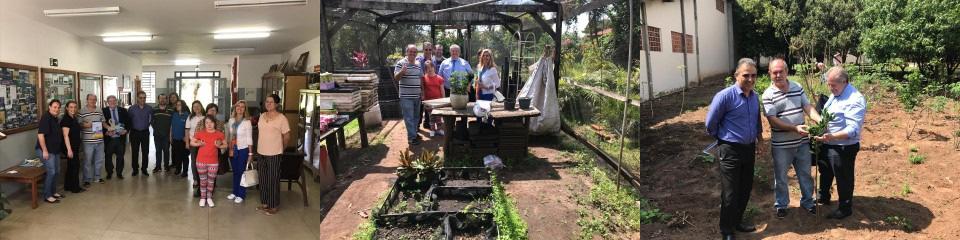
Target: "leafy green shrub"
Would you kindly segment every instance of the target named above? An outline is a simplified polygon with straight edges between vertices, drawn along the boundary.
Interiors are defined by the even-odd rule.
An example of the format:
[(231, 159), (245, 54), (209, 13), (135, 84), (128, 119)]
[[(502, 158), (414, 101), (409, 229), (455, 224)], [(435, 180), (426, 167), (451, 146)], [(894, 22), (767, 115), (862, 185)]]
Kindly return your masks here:
[(956, 83), (949, 84), (947, 87), (949, 93), (951, 97), (958, 99), (960, 99), (960, 82), (954, 82)]
[(935, 112), (938, 113), (943, 113), (944, 110), (946, 106), (950, 99), (944, 96), (937, 96), (935, 97), (934, 97), (929, 105), (930, 109)]
[(912, 111), (916, 107), (921, 104), (921, 97), (923, 89), (923, 76), (919, 71), (914, 71), (906, 76), (907, 80), (907, 84), (900, 84), (897, 88), (897, 96), (899, 101), (903, 104), (904, 108), (908, 111)]
[(757, 93), (763, 93), (771, 84), (771, 80), (769, 76), (770, 75), (764, 74), (757, 77), (755, 86), (754, 88)]

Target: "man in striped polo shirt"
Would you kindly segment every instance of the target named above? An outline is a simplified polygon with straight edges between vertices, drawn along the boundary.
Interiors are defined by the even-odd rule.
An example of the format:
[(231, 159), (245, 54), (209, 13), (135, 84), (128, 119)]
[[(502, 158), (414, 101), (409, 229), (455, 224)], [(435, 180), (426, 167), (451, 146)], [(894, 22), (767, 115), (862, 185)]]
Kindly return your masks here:
[(784, 60), (778, 58), (771, 61), (769, 67), (769, 73), (772, 83), (762, 94), (762, 102), (765, 114), (770, 124), (772, 135), (771, 142), (774, 170), (775, 199), (776, 217), (780, 219), (786, 217), (790, 201), (787, 176), (787, 171), (792, 164), (799, 182), (801, 193), (800, 206), (811, 214), (815, 214), (815, 204), (812, 197), (813, 189), (813, 180), (811, 176), (811, 156), (805, 121), (805, 116), (809, 115), (814, 121), (820, 121), (820, 116), (809, 102), (800, 84), (787, 80), (788, 69)]
[(394, 79), (398, 81), (399, 89), (399, 101), (407, 133), (408, 143), (411, 145), (419, 145), (421, 141), (417, 134), (420, 117), (421, 91), (422, 67), (416, 59), (418, 50), (415, 45), (411, 44), (406, 47), (406, 57), (397, 62), (394, 71)]
[(96, 180), (97, 182), (104, 183), (100, 171), (103, 167), (104, 161), (104, 146), (103, 137), (104, 129), (103, 125), (106, 121), (101, 111), (97, 106), (97, 96), (89, 93), (86, 97), (86, 105), (80, 111), (78, 120), (83, 129), (84, 161), (83, 163), (84, 169), (83, 173), (84, 187), (88, 187), (91, 181)]

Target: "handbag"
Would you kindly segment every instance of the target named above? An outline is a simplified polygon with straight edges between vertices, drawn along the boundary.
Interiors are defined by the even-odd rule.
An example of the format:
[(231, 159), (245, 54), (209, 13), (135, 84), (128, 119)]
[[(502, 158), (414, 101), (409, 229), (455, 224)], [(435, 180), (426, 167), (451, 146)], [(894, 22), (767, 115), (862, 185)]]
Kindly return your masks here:
[(257, 170), (253, 168), (251, 161), (247, 161), (246, 169), (242, 175), (240, 183), (240, 186), (245, 187), (252, 187), (257, 185), (258, 183), (258, 172)]

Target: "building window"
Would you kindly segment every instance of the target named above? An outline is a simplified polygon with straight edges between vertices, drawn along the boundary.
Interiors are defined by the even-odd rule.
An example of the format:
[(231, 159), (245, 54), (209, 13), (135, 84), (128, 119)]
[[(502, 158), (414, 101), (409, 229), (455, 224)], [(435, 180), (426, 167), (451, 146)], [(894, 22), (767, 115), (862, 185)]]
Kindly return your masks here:
[[(681, 36), (683, 36), (683, 34), (678, 32), (673, 32), (672, 30), (671, 34), (672, 46), (672, 51), (676, 53), (682, 53), (683, 51)], [(687, 34), (684, 38), (686, 39), (686, 47), (687, 53), (693, 53), (693, 40), (692, 35)]]
[(723, 0), (716, 0), (716, 8), (721, 14), (725, 13), (725, 1)]
[[(647, 26), (647, 29), (648, 39), (650, 47), (650, 51), (654, 51), (657, 52), (661, 51), (661, 44), (660, 29), (655, 27), (649, 26)], [(640, 50), (641, 48), (642, 51), (643, 47), (641, 43)]]
[(149, 72), (143, 72), (141, 79), (141, 90), (145, 92), (147, 98), (145, 103), (156, 103), (156, 90), (155, 92), (156, 84), (156, 72), (151, 71)]

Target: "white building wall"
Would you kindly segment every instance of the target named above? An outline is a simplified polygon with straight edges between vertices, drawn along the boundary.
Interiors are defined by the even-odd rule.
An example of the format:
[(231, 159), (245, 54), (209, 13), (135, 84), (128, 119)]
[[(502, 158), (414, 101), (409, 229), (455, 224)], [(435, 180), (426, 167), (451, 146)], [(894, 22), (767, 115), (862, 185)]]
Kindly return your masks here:
[[(49, 67), (49, 58), (57, 58), (59, 62), (59, 69), (116, 76), (125, 75), (133, 76), (141, 73), (141, 63), (140, 59), (111, 49), (20, 15), (11, 9), (0, 7), (0, 61), (19, 64), (43, 67)], [(9, 135), (7, 139), (0, 141), (0, 170), (17, 164), (24, 159), (35, 157), (34, 145), (37, 139), (36, 130)], [(9, 194), (21, 188), (21, 184), (4, 184), (2, 188), (4, 192)]]
[[(732, 58), (728, 39), (730, 36), (726, 13), (730, 14), (730, 8), (724, 7), (725, 13), (721, 13), (715, 8), (716, 1), (698, 1), (699, 36), (696, 34), (694, 22), (694, 9), (693, 0), (685, 0), (684, 5), (686, 24), (686, 33), (694, 37), (693, 53), (687, 53), (688, 73), (688, 84), (695, 87), (698, 81), (697, 74), (697, 59), (696, 42), (699, 38), (700, 50), (700, 77), (705, 78), (726, 74), (730, 69)], [(646, 1), (648, 26), (660, 28), (660, 43), (661, 51), (650, 51), (652, 77), (654, 96), (671, 92), (678, 91), (684, 87), (683, 69), (684, 53), (671, 51), (673, 47), (671, 32), (682, 33), (681, 14), (680, 2)], [(642, 84), (647, 84), (646, 59), (643, 51), (634, 54), (634, 58), (640, 61), (639, 77)], [(644, 99), (648, 99), (647, 88), (643, 85), (641, 95)], [(643, 44), (638, 40), (638, 44)]]

